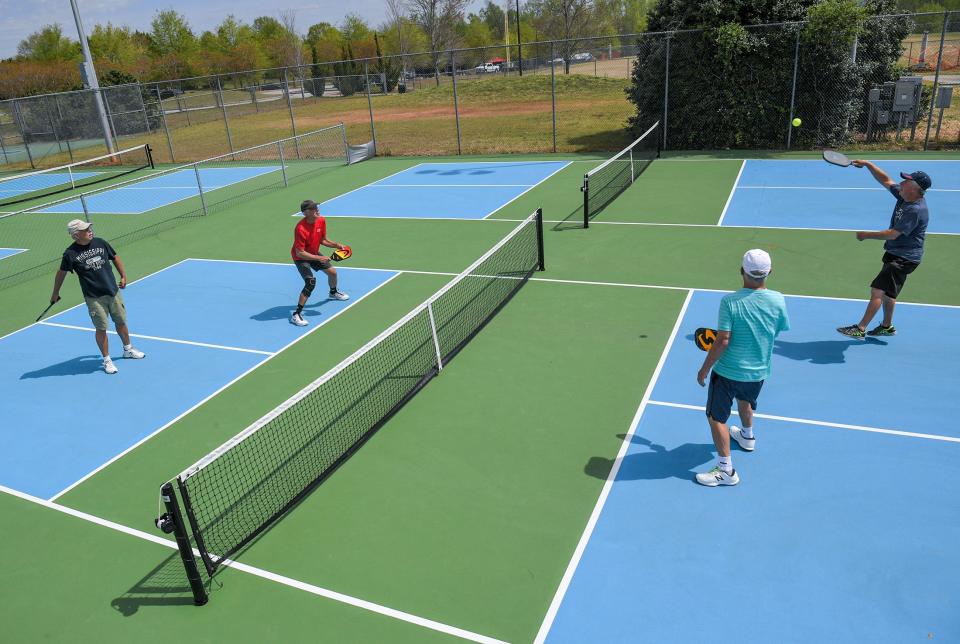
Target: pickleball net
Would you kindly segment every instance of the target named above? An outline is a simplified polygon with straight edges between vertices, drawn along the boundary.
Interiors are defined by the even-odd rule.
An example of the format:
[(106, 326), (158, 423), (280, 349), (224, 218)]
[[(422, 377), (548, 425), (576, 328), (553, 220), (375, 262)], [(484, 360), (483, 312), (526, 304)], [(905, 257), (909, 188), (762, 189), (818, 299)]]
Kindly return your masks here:
[(206, 597), (193, 557), (188, 531), (209, 575), (213, 575), (223, 561), (234, 555), (323, 481), (440, 371), (496, 314), (537, 270), (544, 269), (542, 215), (539, 209), (449, 283), (349, 357), (162, 487), (161, 496), (168, 512), (158, 519), (158, 527), (176, 534), (197, 604), (205, 603)]
[(581, 189), (583, 193), (583, 218), (584, 228), (588, 228), (590, 219), (610, 203), (632, 184), (660, 154), (661, 146), (661, 137), (660, 122), (657, 121), (632, 143), (614, 156), (584, 175), (583, 183)]
[(154, 167), (150, 147), (145, 144), (139, 146), (81, 161), (52, 168), (14, 175), (0, 178), (0, 207), (31, 201), (71, 190), (78, 189), (112, 180), (142, 170)]

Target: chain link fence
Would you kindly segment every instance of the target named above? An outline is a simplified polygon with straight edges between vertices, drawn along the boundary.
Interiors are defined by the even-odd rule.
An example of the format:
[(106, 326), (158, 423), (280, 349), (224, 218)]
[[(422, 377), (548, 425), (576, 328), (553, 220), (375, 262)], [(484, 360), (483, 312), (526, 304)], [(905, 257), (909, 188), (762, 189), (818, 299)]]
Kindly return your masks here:
[[(660, 120), (665, 150), (767, 149), (772, 150), (859, 147), (870, 149), (956, 149), (960, 144), (960, 46), (960, 12), (870, 17), (851, 41), (826, 38), (805, 22), (627, 35), (386, 56), (102, 88), (111, 142), (117, 148), (150, 143), (157, 163), (183, 163), (229, 152), (343, 121), (350, 142), (375, 141), (378, 155), (439, 155), (614, 151), (623, 148), (642, 125)], [(0, 101), (0, 157), (5, 169), (52, 166), (104, 154), (107, 145), (92, 90)]]

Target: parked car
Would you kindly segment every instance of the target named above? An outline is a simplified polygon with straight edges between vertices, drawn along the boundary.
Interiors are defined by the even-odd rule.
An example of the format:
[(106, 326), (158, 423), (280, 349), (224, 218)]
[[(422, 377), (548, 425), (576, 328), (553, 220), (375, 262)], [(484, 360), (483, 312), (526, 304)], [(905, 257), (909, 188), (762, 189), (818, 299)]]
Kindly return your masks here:
[(563, 58), (562, 57), (558, 57), (549, 62), (556, 64), (562, 64), (565, 62)]
[(592, 54), (588, 52), (580, 52), (582, 53), (577, 53), (572, 56), (571, 59), (572, 62), (586, 62), (592, 60), (593, 58)]
[(159, 94), (161, 99), (165, 99), (177, 97), (182, 95), (183, 91), (177, 88), (165, 88), (159, 90)]
[(495, 64), (489, 63), (484, 63), (474, 68), (475, 73), (494, 73), (500, 71), (500, 66)]

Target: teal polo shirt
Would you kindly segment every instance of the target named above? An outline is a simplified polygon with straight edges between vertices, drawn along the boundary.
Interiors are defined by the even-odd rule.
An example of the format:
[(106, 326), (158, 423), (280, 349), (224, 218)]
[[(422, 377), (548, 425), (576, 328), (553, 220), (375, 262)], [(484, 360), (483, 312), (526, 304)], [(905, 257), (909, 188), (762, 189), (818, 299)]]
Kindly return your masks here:
[(774, 341), (778, 334), (790, 328), (785, 301), (781, 293), (768, 289), (753, 289), (743, 288), (722, 298), (719, 310), (718, 330), (731, 332), (729, 345), (713, 368), (715, 372), (731, 380), (746, 382), (764, 381), (770, 374), (771, 363)]

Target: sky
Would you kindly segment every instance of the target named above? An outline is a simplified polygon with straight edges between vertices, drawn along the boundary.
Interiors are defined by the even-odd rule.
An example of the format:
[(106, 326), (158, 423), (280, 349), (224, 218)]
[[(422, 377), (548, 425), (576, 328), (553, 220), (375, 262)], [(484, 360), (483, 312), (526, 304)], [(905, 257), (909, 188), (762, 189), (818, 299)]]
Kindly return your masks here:
[[(231, 13), (239, 20), (250, 24), (257, 16), (268, 15), (279, 19), (279, 11), (295, 10), (298, 31), (305, 33), (310, 25), (321, 22), (339, 25), (348, 13), (357, 13), (374, 28), (386, 21), (386, 5), (384, 0), (320, 0), (313, 2), (306, 0), (280, 0), (276, 2), (265, 2), (261, 0), (126, 0), (77, 0), (84, 28), (88, 35), (95, 24), (111, 22), (116, 26), (129, 26), (132, 30), (149, 31), (151, 20), (157, 11), (172, 9), (185, 16), (193, 31), (198, 35), (205, 30), (211, 30)], [(65, 35), (76, 41), (77, 33), (69, 0), (0, 0), (0, 58), (8, 58), (16, 55), (17, 44), (47, 24), (60, 23)], [(467, 11), (476, 12), (487, 3), (483, 0), (470, 0)]]

